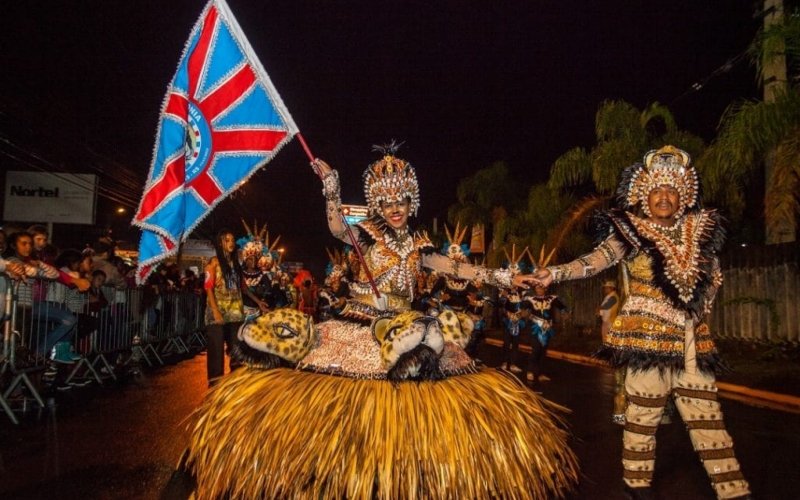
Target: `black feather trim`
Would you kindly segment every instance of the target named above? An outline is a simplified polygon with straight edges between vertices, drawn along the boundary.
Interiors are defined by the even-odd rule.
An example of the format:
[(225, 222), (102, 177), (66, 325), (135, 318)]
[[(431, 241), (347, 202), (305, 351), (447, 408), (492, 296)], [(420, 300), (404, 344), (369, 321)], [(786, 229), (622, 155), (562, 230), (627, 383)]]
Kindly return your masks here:
[[(615, 367), (622, 367), (627, 366), (636, 371), (657, 369), (661, 372), (668, 370), (680, 371), (685, 369), (685, 360), (683, 354), (676, 354), (628, 349), (620, 349), (604, 346), (592, 355), (595, 358), (600, 359)], [(696, 359), (698, 368), (702, 372), (710, 374), (721, 374), (731, 370), (716, 351), (705, 355), (698, 354)]]
[(406, 380), (440, 380), (445, 377), (439, 366), (439, 356), (429, 347), (425, 345), (419, 345), (410, 351), (403, 354), (389, 371), (387, 375), (389, 380), (396, 382)]
[(628, 190), (632, 182), (633, 177), (643, 169), (644, 169), (644, 165), (640, 162), (632, 165), (624, 169), (620, 175), (620, 181), (615, 192), (616, 205), (622, 209), (629, 210), (634, 209), (627, 201)]

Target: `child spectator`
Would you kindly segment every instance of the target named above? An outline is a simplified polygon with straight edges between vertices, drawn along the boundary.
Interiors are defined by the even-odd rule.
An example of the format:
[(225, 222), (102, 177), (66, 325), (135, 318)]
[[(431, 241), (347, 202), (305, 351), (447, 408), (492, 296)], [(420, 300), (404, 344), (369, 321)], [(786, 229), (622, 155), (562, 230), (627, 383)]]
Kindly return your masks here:
[(105, 285), (106, 279), (106, 275), (104, 271), (100, 270), (96, 270), (92, 272), (91, 286), (87, 292), (87, 297), (86, 310), (90, 313), (99, 313), (104, 308), (110, 304), (102, 291), (102, 287)]

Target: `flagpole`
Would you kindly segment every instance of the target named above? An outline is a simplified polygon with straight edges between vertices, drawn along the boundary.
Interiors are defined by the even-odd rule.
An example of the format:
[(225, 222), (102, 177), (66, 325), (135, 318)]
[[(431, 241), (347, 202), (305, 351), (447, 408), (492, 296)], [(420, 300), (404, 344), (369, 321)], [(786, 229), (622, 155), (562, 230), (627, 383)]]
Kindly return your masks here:
[[(376, 298), (380, 299), (381, 295), (379, 291), (363, 255), (355, 236), (340, 209), (339, 214), (348, 236), (360, 262), (361, 266), (365, 273)], [(316, 158), (312, 153), (301, 133), (297, 131), (296, 136), (310, 161), (314, 162)], [(322, 179), (322, 176), (320, 172), (314, 169), (315, 173)]]

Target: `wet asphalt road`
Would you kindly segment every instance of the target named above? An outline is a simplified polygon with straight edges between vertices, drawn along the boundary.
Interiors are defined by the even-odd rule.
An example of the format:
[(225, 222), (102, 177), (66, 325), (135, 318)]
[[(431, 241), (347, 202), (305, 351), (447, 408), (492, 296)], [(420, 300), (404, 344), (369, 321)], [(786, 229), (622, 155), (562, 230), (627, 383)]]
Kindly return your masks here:
[[(185, 419), (199, 403), (206, 390), (204, 355), (198, 355), (132, 378), (111, 388), (87, 387), (59, 395), (58, 404), (43, 411), (31, 411), (21, 416), (21, 425), (14, 426), (0, 413), (0, 498), (95, 499), (158, 498), (182, 452), (187, 440)], [(544, 371), (552, 380), (541, 385), (543, 396), (572, 410), (567, 419), (574, 437), (572, 445), (580, 460), (583, 474), (573, 499), (622, 499), (620, 452), (622, 428), (610, 422), (613, 377), (610, 371), (548, 359)], [(747, 406), (723, 399), (723, 410), (746, 476), (750, 480), (756, 499), (800, 499), (800, 415)], [(683, 423), (677, 422), (659, 428), (655, 484), (663, 499), (707, 499), (714, 498), (704, 472), (693, 450)], [(499, 364), (500, 349), (487, 346), (479, 355), (490, 367)]]

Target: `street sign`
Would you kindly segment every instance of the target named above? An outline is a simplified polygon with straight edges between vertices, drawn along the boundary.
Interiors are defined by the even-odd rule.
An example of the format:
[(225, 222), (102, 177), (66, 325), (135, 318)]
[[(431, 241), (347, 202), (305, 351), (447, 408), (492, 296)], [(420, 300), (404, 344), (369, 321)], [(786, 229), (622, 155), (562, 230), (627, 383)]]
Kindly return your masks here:
[(361, 205), (356, 205), (342, 204), (342, 213), (348, 225), (353, 225), (367, 218), (368, 214), (368, 207)]

